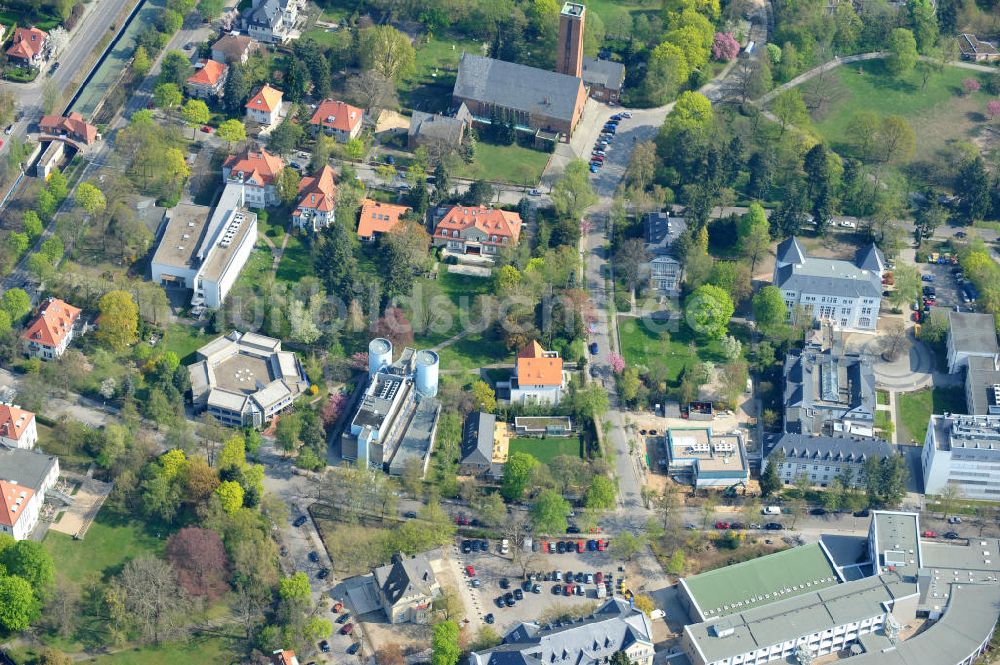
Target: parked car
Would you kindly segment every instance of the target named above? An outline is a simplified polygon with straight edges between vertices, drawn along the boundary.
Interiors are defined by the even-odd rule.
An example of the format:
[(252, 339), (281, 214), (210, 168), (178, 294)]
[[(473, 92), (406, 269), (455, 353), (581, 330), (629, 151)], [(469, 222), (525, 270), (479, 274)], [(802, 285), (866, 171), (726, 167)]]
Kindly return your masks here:
[(576, 534), (580, 533), (580, 529), (577, 525), (573, 524), (568, 524), (566, 532), (569, 534)]
[(481, 586), (481, 582), (479, 578), (473, 578), (471, 582), (472, 589), (473, 588), (478, 588)]
[(931, 274), (922, 274), (921, 276), (921, 280), (925, 282), (934, 282), (935, 280), (935, 276)]
[(529, 191), (529, 196), (536, 197), (540, 197), (542, 193), (539, 189), (535, 188), (534, 188)]
[(925, 530), (921, 533), (921, 537), (926, 538), (937, 538), (939, 534), (937, 532), (930, 530)]
[(535, 594), (540, 594), (541, 592), (541, 588), (540, 584), (536, 583), (534, 583), (531, 588), (530, 591)]
[(570, 596), (574, 594), (574, 584), (566, 584), (563, 589), (563, 592), (565, 596)]
[(559, 541), (556, 546), (556, 550), (558, 554), (564, 554), (566, 551), (566, 546), (564, 542), (563, 541)]
[(319, 647), (322, 652), (325, 653), (329, 653), (331, 649), (330, 648), (329, 642), (326, 640), (324, 640), (319, 643)]
[(604, 573), (602, 572), (597, 572), (595, 575), (595, 583), (599, 585), (603, 584), (604, 582)]
[(869, 517), (870, 513), (869, 509), (864, 509), (859, 511), (855, 511), (853, 514), (854, 517)]
[(492, 624), (495, 622), (495, 618), (493, 614), (489, 612), (484, 618), (484, 622), (487, 624)]
[(714, 525), (716, 529), (722, 530), (729, 529), (730, 527), (730, 523), (725, 521), (717, 521)]
[(815, 516), (822, 516), (827, 514), (826, 509), (819, 507), (810, 510), (808, 514)]
[(351, 619), (351, 615), (350, 613), (346, 613), (342, 615), (336, 620), (336, 623), (341, 624), (342, 624), (346, 622)]
[(556, 581), (562, 581), (563, 579), (563, 575), (561, 571), (554, 571), (553, 575), (553, 579)]
[(318, 580), (319, 579), (325, 579), (329, 576), (330, 572), (330, 568), (322, 568), (317, 575)]
[(746, 525), (740, 522), (732, 522), (729, 527), (732, 530), (741, 530), (746, 528)]
[(350, 634), (353, 630), (353, 623), (347, 623), (343, 625), (339, 632), (344, 635)]
[(350, 645), (347, 650), (347, 654), (353, 655), (357, 653), (360, 648), (360, 643), (355, 642)]
[(463, 540), (461, 544), (461, 551), (466, 554), (470, 553), (472, 548), (471, 541), (467, 540)]
[(856, 221), (848, 220), (842, 220), (839, 225), (844, 228), (850, 228), (852, 229), (857, 227)]
[(473, 577), (477, 574), (473, 566), (469, 565), (468, 564), (465, 568), (465, 571), (468, 577)]
[(599, 346), (597, 342), (592, 342), (589, 346), (589, 350), (592, 356), (593, 355), (597, 355), (599, 351)]
[(632, 118), (632, 113), (629, 111), (623, 111), (621, 114), (622, 117), (627, 119)]
[(597, 548), (599, 552), (605, 551), (606, 547), (610, 545), (610, 541), (606, 541), (600, 538), (597, 542)]
[(512, 593), (509, 592), (504, 595), (504, 602), (507, 607), (513, 607), (516, 602)]
[(522, 588), (518, 588), (513, 591), (513, 595), (516, 600), (523, 600), (524, 598), (524, 594)]
[(417, 517), (417, 513), (413, 511), (408, 511), (403, 514), (404, 518), (409, 519), (414, 519)]
[(319, 561), (319, 557), (316, 551), (311, 551), (308, 553), (308, 557), (309, 561), (314, 562), (314, 563)]
[(598, 172), (598, 166), (593, 163), (591, 163), (589, 169), (590, 167), (590, 172), (593, 174)]
[(962, 522), (962, 518), (957, 516), (952, 516), (948, 518), (947, 522), (950, 524), (961, 524)]
[(501, 608), (505, 607), (505, 600), (502, 596), (498, 596), (494, 601), (498, 608)]
[(960, 537), (958, 533), (953, 531), (943, 533), (943, 537), (946, 539), (952, 540), (957, 539)]
[(784, 528), (782, 524), (775, 522), (771, 522), (764, 524), (764, 530), (783, 530)]
[(214, 131), (212, 127), (208, 125), (204, 125), (201, 129), (202, 132), (211, 134)]
[(595, 154), (593, 154), (591, 160), (593, 162), (602, 163), (605, 161), (605, 157), (603, 155)]

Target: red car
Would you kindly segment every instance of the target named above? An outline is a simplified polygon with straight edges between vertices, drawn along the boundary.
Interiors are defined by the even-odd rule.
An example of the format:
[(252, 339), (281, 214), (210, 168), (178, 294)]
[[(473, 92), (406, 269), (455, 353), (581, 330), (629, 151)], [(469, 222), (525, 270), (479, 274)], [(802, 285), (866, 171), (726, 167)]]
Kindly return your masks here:
[(572, 584), (566, 584), (564, 588), (564, 595), (567, 596), (572, 596), (574, 593), (574, 585)]
[(351, 623), (347, 623), (341, 628), (339, 632), (344, 635), (347, 635), (351, 633), (353, 629), (353, 624)]
[(468, 576), (471, 577), (475, 577), (476, 573), (474, 568), (470, 565), (465, 567), (465, 571)]
[(605, 157), (604, 157), (600, 155), (592, 155), (591, 161), (594, 162), (598, 162), (602, 163), (605, 161)]
[(730, 523), (725, 521), (719, 521), (714, 524), (716, 529), (722, 530), (729, 529), (730, 527)]
[(201, 128), (201, 132), (208, 133), (212, 133), (214, 129), (210, 126), (206, 125)]
[(576, 544), (578, 554), (579, 553), (583, 553), (586, 549), (586, 545), (585, 541), (581, 540), (579, 540)]
[(597, 550), (603, 552), (610, 543), (609, 541), (606, 541), (600, 538), (597, 542)]
[(922, 312), (917, 311), (912, 313), (911, 317), (914, 322), (919, 323), (920, 323), (922, 318), (921, 313)]
[(921, 536), (924, 538), (937, 538), (939, 534), (937, 532), (929, 530), (926, 530), (922, 532)]
[(465, 526), (469, 524), (468, 518), (464, 514), (460, 514), (456, 516), (455, 521), (456, 525)]
[(604, 583), (604, 573), (602, 572), (597, 572), (595, 575), (595, 584), (600, 585)]

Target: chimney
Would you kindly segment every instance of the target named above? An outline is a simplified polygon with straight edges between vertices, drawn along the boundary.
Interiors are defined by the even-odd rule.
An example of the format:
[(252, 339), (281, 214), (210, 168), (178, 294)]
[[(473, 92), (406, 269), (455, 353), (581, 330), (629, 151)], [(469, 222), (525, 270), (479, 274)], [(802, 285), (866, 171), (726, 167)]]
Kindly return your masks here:
[(557, 59), (556, 72), (580, 78), (582, 74), (583, 39), (585, 24), (585, 6), (581, 4), (566, 2), (563, 6), (560, 16), (559, 35), (557, 45)]

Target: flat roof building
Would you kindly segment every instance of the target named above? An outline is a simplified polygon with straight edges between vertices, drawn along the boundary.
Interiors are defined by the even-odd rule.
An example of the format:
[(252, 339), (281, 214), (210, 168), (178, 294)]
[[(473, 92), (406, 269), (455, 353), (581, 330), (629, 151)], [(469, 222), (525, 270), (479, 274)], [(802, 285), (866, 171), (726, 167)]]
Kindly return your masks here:
[(278, 413), (292, 404), (296, 397), (308, 389), (309, 383), (304, 371), (294, 353), (282, 350), (280, 340), (250, 332), (244, 333), (234, 331), (209, 343), (197, 350), (198, 361), (189, 366), (193, 405), (197, 411), (206, 411), (227, 426), (261, 428)]
[(737, 431), (721, 434), (714, 433), (711, 427), (674, 428), (667, 430), (666, 437), (668, 471), (670, 475), (683, 477), (696, 487), (701, 488), (711, 487), (724, 489), (749, 479), (749, 467), (742, 434)]
[(931, 416), (921, 456), (923, 470), (924, 492), (928, 494), (939, 494), (947, 484), (957, 486), (966, 498), (995, 501), (1000, 500), (1000, 415), (963, 415), (946, 413)]
[(965, 391), (967, 411), (970, 415), (1000, 415), (1000, 367), (994, 359), (986, 357), (968, 357), (965, 381)]
[(968, 365), (968, 360), (973, 357), (986, 358), (1000, 363), (1000, 347), (997, 340), (995, 315), (989, 313), (959, 312), (950, 311), (948, 315), (949, 321), (949, 329), (947, 341), (947, 349), (948, 369), (950, 373), (955, 373)]

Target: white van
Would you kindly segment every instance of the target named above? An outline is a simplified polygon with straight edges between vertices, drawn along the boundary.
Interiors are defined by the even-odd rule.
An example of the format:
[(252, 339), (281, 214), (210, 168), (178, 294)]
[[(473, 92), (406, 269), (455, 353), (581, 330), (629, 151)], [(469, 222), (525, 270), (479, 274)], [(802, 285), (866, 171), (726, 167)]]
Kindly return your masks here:
[(767, 515), (780, 515), (781, 511), (780, 507), (776, 506), (765, 506), (762, 510), (762, 514)]

